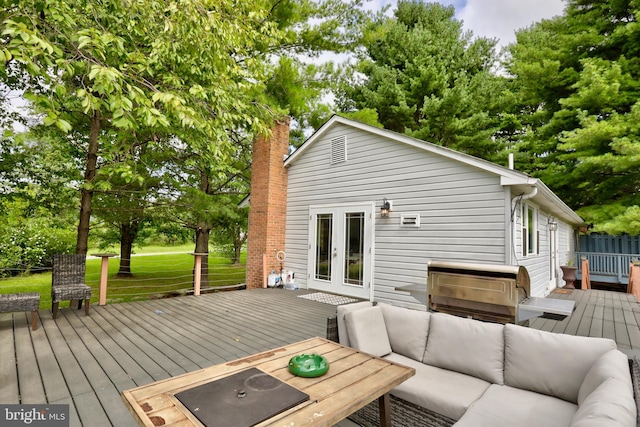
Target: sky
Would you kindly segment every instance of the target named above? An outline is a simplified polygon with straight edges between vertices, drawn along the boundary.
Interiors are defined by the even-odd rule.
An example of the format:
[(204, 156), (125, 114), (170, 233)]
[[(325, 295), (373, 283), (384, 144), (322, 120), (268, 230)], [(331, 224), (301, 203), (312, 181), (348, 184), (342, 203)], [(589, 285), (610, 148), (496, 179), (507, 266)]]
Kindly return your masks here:
[[(474, 36), (478, 36), (499, 39), (499, 45), (504, 46), (515, 41), (515, 30), (529, 26), (535, 22), (562, 14), (565, 6), (563, 0), (436, 0), (445, 5), (453, 5), (456, 11), (456, 19), (463, 21), (465, 29), (473, 32)], [(396, 8), (397, 0), (371, 0), (366, 5), (366, 9), (379, 10), (385, 5), (390, 4), (392, 9)]]

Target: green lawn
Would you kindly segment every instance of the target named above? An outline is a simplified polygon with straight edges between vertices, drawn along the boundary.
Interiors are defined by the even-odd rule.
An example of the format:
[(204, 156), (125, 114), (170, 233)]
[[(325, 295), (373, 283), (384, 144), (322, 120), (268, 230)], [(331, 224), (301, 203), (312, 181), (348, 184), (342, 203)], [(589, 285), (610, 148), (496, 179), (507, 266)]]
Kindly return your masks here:
[[(195, 258), (187, 253), (193, 250), (193, 244), (179, 247), (146, 247), (136, 252), (141, 256), (133, 255), (131, 263), (131, 270), (133, 277), (122, 278), (116, 277), (119, 266), (119, 258), (112, 258), (109, 262), (107, 300), (111, 303), (163, 297), (169, 295), (183, 294), (192, 289), (193, 285), (192, 272)], [(41, 298), (40, 309), (49, 309), (51, 305), (51, 270), (47, 272), (9, 278), (0, 278), (0, 293), (31, 292), (39, 292)], [(213, 253), (209, 256), (209, 286), (236, 285), (245, 281), (245, 265), (234, 266), (227, 260)], [(85, 283), (92, 287), (92, 303), (97, 303), (99, 295), (99, 288), (101, 260), (89, 257), (86, 264), (86, 278)], [(110, 251), (90, 251), (89, 254)], [(166, 255), (161, 252), (172, 252)]]

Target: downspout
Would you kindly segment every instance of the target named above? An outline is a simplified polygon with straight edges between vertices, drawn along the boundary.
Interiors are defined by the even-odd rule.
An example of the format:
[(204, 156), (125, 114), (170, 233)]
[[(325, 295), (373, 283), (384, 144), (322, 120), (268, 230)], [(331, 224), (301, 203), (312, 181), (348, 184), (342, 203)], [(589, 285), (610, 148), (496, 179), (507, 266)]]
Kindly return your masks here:
[(530, 193), (522, 193), (519, 195), (512, 198), (512, 219), (511, 217), (512, 222), (513, 222), (516, 204), (524, 200), (530, 199), (536, 196), (538, 192), (538, 188), (534, 187)]
[(525, 200), (532, 198), (536, 196), (538, 192), (538, 188), (536, 187), (534, 187), (530, 193), (526, 194), (524, 194), (520, 200), (520, 201)]

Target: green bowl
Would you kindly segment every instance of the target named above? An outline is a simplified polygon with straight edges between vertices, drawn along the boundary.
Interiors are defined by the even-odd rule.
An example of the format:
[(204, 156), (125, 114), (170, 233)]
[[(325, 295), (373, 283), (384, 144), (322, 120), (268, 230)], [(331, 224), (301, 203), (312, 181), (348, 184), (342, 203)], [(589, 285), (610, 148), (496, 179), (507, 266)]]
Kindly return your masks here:
[(329, 368), (329, 363), (325, 357), (317, 354), (301, 354), (292, 357), (289, 362), (289, 371), (297, 376), (310, 378), (314, 377), (318, 377), (326, 374)]

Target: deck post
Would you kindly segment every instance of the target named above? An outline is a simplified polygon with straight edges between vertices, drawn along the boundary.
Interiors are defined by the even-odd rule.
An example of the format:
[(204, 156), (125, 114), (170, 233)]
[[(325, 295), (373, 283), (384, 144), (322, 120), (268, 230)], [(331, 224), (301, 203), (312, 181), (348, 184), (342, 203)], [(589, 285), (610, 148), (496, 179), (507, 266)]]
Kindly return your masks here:
[(102, 306), (106, 305), (106, 300), (108, 280), (108, 258), (118, 256), (114, 253), (105, 253), (103, 254), (92, 254), (92, 256), (101, 257), (101, 274), (100, 278), (99, 299), (99, 305)]
[(201, 289), (201, 274), (202, 256), (209, 254), (205, 253), (190, 253), (195, 257), (194, 274), (194, 295), (199, 297)]
[(616, 257), (616, 261), (617, 265), (616, 266), (616, 270), (618, 274), (618, 281), (619, 283), (623, 283), (622, 276), (622, 257)]

